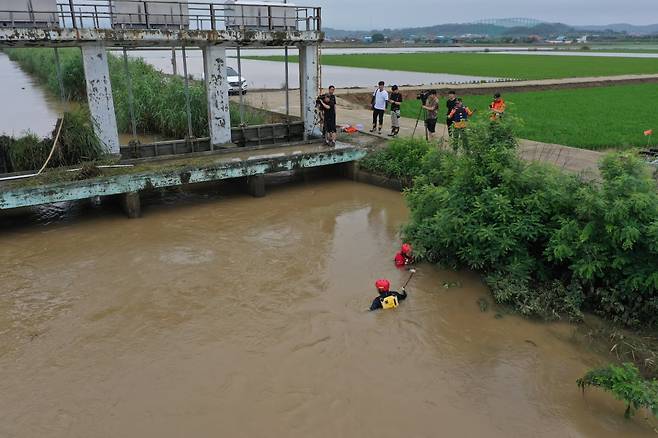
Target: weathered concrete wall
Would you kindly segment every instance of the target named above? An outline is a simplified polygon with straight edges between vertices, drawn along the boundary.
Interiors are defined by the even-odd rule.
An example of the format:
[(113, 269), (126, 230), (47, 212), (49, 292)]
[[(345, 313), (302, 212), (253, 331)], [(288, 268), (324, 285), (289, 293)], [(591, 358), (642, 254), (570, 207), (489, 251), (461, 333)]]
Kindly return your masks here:
[(229, 86), (227, 78), (226, 49), (221, 46), (210, 45), (203, 48), (204, 54), (205, 84), (206, 83), (208, 107), (208, 114), (210, 137), (212, 146), (219, 146), (231, 142), (231, 124), (229, 106)]
[(120, 146), (109, 72), (107, 53), (103, 44), (86, 44), (81, 47), (85, 74), (88, 103), (95, 132), (108, 153), (119, 154)]
[(304, 44), (299, 47), (299, 62), (302, 118), (304, 122), (305, 134), (308, 137), (312, 136), (315, 125), (315, 114), (316, 100), (319, 93), (318, 60), (318, 44)]
[(293, 45), (306, 42), (311, 43), (318, 42), (323, 39), (323, 33), (316, 31), (280, 31), (240, 30), (232, 29), (211, 31), (201, 30), (133, 29), (60, 29), (0, 28), (0, 48), (7, 47), (34, 47), (77, 46), (86, 42), (103, 42), (106, 46), (123, 47), (179, 47), (184, 44), (188, 46), (202, 46), (206, 44), (223, 44), (234, 46), (237, 41), (246, 46), (274, 46)]
[(95, 178), (88, 180), (49, 184), (35, 187), (0, 187), (0, 210), (32, 206), (67, 201), (122, 194), (144, 190), (169, 187), (235, 178), (281, 172), (293, 171), (306, 168), (335, 165), (361, 159), (367, 154), (365, 149), (346, 147), (316, 152), (275, 156), (256, 157), (243, 161), (222, 161), (203, 164), (173, 166), (169, 168), (165, 167), (145, 172)]

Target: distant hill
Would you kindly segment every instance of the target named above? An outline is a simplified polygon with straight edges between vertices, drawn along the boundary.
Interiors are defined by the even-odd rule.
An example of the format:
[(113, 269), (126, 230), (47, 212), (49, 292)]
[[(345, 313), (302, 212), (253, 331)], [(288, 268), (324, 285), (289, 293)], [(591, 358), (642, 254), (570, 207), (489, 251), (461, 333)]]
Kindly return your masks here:
[[(476, 23), (455, 23), (413, 28), (389, 29), (366, 31), (354, 31), (325, 28), (325, 32), (328, 38), (335, 39), (356, 38), (361, 39), (376, 33), (381, 33), (390, 38), (397, 39), (434, 38), (441, 36), (448, 38), (457, 37), (465, 35), (487, 35), (491, 37), (500, 37), (504, 36), (517, 37), (536, 35), (546, 38), (570, 34), (588, 32), (601, 32), (610, 31), (641, 35), (658, 34), (658, 24), (650, 25), (613, 24), (607, 25), (584, 25), (572, 26), (561, 23), (548, 23), (527, 19), (501, 19), (499, 20), (486, 20)], [(514, 24), (521, 24), (530, 24), (528, 25), (510, 26)]]
[(638, 34), (643, 35), (658, 34), (658, 24), (646, 25), (634, 25), (623, 23), (619, 23), (617, 24), (613, 24), (600, 26), (596, 25), (589, 25), (577, 26), (578, 29), (593, 31), (600, 31), (611, 30), (615, 32), (625, 32), (631, 34)]

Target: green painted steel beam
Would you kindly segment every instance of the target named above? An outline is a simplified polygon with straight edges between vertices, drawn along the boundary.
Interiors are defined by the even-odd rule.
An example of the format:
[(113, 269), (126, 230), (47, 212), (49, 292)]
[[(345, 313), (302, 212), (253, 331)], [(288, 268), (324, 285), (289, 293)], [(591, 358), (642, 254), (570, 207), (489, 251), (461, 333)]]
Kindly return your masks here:
[(127, 174), (76, 181), (27, 188), (3, 189), (0, 185), (0, 210), (34, 206), (66, 201), (71, 201), (101, 196), (114, 195), (151, 189), (181, 186), (187, 184), (216, 181), (262, 174), (267, 174), (301, 169), (340, 164), (358, 160), (366, 156), (366, 151), (358, 148), (343, 148), (324, 152), (270, 157), (232, 162), (210, 163), (205, 165), (183, 166), (132, 174)]

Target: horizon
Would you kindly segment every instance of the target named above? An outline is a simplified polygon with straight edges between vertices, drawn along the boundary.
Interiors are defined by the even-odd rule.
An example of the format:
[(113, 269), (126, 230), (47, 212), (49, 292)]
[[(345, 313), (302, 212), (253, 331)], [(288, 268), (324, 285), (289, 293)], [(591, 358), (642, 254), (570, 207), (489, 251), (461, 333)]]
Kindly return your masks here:
[(384, 30), (392, 30), (409, 29), (422, 28), (445, 25), (461, 25), (480, 24), (479, 22), (485, 20), (527, 19), (532, 20), (536, 20), (540, 22), (539, 24), (563, 24), (578, 29), (579, 27), (596, 26), (604, 27), (607, 26), (618, 26), (622, 25), (639, 27), (652, 26), (658, 26), (658, 19), (654, 22), (650, 22), (645, 24), (641, 24), (626, 22), (613, 22), (602, 24), (583, 23), (575, 24), (567, 23), (559, 21), (546, 21), (530, 17), (495, 17), (493, 18), (484, 18), (474, 19), (473, 21), (455, 22), (444, 22), (427, 25), (423, 25), (399, 27), (393, 27), (370, 29), (357, 29), (339, 28), (329, 25), (324, 27), (334, 30), (352, 32), (368, 32)]
[(636, 26), (644, 26), (658, 24), (658, 2), (654, 0), (629, 0), (623, 3), (616, 0), (582, 0), (576, 3), (571, 0), (540, 0), (530, 4), (525, 0), (503, 0), (493, 3), (489, 0), (464, 0), (463, 7), (450, 9), (447, 1), (425, 0), (407, 0), (403, 6), (390, 0), (312, 0), (306, 2), (323, 8), (323, 21), (326, 27), (339, 30), (358, 31), (428, 27), (440, 24), (465, 24), (489, 19), (517, 17), (529, 17), (548, 23), (562, 23), (573, 27), (624, 24)]

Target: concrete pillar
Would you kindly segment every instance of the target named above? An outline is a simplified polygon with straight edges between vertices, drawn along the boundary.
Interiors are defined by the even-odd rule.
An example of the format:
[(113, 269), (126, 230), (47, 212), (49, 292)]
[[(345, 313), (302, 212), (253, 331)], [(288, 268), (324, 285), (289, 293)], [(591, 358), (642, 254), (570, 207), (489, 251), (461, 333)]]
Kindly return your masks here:
[(120, 199), (121, 205), (124, 212), (128, 217), (132, 219), (141, 217), (141, 201), (139, 192), (128, 192), (130, 193), (121, 194)]
[(211, 145), (216, 146), (231, 143), (231, 124), (229, 106), (229, 86), (227, 78), (226, 49), (219, 46), (210, 46), (203, 48), (204, 56), (205, 81), (207, 92), (209, 129), (211, 141)]
[(109, 72), (107, 53), (102, 43), (81, 45), (86, 84), (87, 98), (95, 133), (108, 153), (115, 154), (120, 154), (120, 146)]
[(315, 106), (320, 87), (318, 75), (318, 44), (299, 45), (299, 63), (300, 79), (301, 101), (301, 112), (304, 125), (305, 138), (311, 137), (315, 126)]
[(263, 197), (266, 195), (265, 188), (265, 175), (255, 175), (247, 177), (247, 192), (251, 195), (255, 197)]

